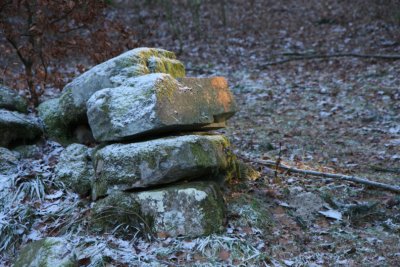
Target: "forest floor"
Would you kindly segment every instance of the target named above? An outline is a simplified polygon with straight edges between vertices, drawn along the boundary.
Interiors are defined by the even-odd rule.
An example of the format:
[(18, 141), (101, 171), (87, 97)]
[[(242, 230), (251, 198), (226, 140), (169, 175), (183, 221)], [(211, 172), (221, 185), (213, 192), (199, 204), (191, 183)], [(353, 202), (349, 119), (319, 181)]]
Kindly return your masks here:
[[(177, 238), (161, 238), (152, 243), (142, 240), (133, 241), (129, 244), (110, 236), (99, 237), (87, 235), (85, 243), (98, 244), (98, 251), (107, 255), (109, 264), (128, 267), (132, 259), (143, 264), (173, 266), (202, 265), (219, 266), (400, 266), (400, 195), (359, 184), (277, 171), (256, 163), (255, 160), (279, 160), (287, 165), (308, 170), (353, 175), (392, 185), (400, 185), (400, 61), (374, 58), (334, 57), (310, 60), (306, 59), (271, 65), (267, 63), (295, 57), (300, 54), (322, 55), (342, 53), (367, 54), (400, 54), (400, 22), (395, 23), (384, 15), (374, 13), (360, 0), (351, 4), (327, 0), (325, 5), (315, 1), (272, 1), (267, 8), (262, 1), (248, 1), (256, 3), (250, 8), (240, 1), (233, 1), (228, 8), (228, 28), (203, 18), (203, 32), (209, 35), (197, 39), (188, 33), (190, 28), (182, 32), (183, 45), (171, 34), (156, 34), (143, 44), (181, 52), (178, 58), (184, 62), (190, 76), (209, 76), (218, 75), (227, 77), (237, 102), (239, 110), (222, 132), (228, 136), (238, 157), (261, 173), (261, 177), (253, 181), (239, 181), (227, 190), (228, 220), (224, 234), (197, 239)], [(148, 21), (157, 20), (149, 10), (129, 18)], [(159, 23), (158, 33), (168, 33), (169, 22)], [(37, 231), (43, 235), (53, 227), (38, 225)], [(90, 204), (83, 202), (74, 214), (86, 211)], [(74, 197), (64, 193), (64, 200), (76, 203)], [(117, 9), (116, 14), (123, 15), (130, 11)], [(213, 10), (205, 8), (204, 16), (212, 14)], [(187, 12), (182, 15), (181, 20), (191, 19)], [(240, 15), (243, 9), (253, 13)], [(9, 263), (10, 258), (4, 257), (2, 262)], [(134, 250), (137, 255), (126, 256)], [(236, 17), (236, 24), (229, 24)], [(81, 263), (87, 258), (83, 254)]]
[[(236, 73), (231, 76), (234, 83), (233, 87), (240, 109), (226, 132), (236, 148), (235, 152), (251, 163), (251, 159), (280, 159), (287, 165), (303, 169), (354, 175), (389, 184), (399, 185), (400, 149), (400, 108), (399, 65), (391, 63), (381, 64), (350, 59), (341, 59), (339, 65), (336, 61), (318, 62), (302, 62), (273, 68), (257, 73)], [(400, 262), (400, 213), (400, 197), (395, 194), (357, 184), (288, 173), (276, 172), (264, 166), (253, 164), (263, 175), (260, 179), (240, 191), (232, 193), (233, 198), (245, 197), (259, 201), (268, 208), (271, 223), (269, 235), (262, 235), (266, 241), (265, 249), (270, 258), (283, 260), (287, 266), (308, 266), (312, 264), (326, 266), (397, 266)], [(333, 218), (319, 212), (330, 211)]]
[[(350, 18), (351, 8), (342, 6), (331, 9), (325, 17), (323, 12), (317, 12), (318, 4), (306, 11), (300, 8), (290, 7), (291, 16), (277, 15), (272, 10), (279, 10), (284, 5), (276, 3), (267, 15), (283, 28), (272, 27), (266, 47), (257, 45), (243, 49), (231, 45), (228, 49), (238, 52), (232, 61), (238, 64), (219, 64), (211, 73), (228, 77), (240, 110), (231, 121), (226, 132), (235, 147), (235, 152), (263, 174), (260, 179), (232, 192), (230, 200), (245, 200), (251, 205), (265, 208), (268, 215), (268, 234), (250, 230), (253, 222), (235, 231), (254, 242), (270, 257), (272, 266), (278, 260), (288, 266), (398, 266), (400, 262), (400, 196), (393, 193), (354, 183), (281, 172), (276, 173), (271, 169), (253, 162), (252, 159), (280, 160), (290, 166), (329, 173), (339, 173), (363, 177), (375, 181), (396, 185), (400, 183), (400, 62), (369, 58), (365, 59), (350, 57), (292, 61), (282, 64), (267, 64), (292, 57), (269, 57), (274, 54), (314, 53), (322, 55), (338, 53), (385, 54), (399, 54), (399, 41), (390, 34), (399, 29), (399, 23), (395, 26), (380, 19), (365, 20)], [(231, 213), (232, 218), (236, 219), (246, 212), (242, 210)], [(204, 70), (204, 65), (193, 69)], [(324, 215), (319, 212), (330, 211)]]

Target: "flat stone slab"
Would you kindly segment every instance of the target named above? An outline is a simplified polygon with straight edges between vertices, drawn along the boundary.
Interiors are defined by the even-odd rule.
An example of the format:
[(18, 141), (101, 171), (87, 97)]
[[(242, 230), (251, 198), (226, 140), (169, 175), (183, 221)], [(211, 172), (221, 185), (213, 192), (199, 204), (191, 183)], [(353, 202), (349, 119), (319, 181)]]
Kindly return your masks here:
[(133, 78), (126, 81), (125, 85), (114, 88), (104, 89), (93, 94), (87, 103), (88, 119), (94, 138), (98, 141), (115, 141), (128, 140), (139, 136), (169, 132), (193, 131), (224, 127), (226, 120), (233, 116), (236, 110), (236, 105), (227, 83), (223, 77), (205, 78), (182, 78), (178, 80), (167, 74), (158, 73)]
[(177, 60), (174, 53), (163, 49), (147, 48), (136, 48), (100, 64), (95, 66), (75, 79), (70, 83), (66, 85), (60, 98), (60, 105), (65, 122), (68, 125), (81, 120), (86, 117), (86, 101), (97, 91), (106, 88), (111, 88), (121, 86), (128, 79), (132, 77), (139, 76), (151, 73), (167, 73), (176, 78), (185, 77), (185, 69), (183, 64)]
[(5, 109), (13, 111), (17, 111), (19, 112), (26, 113), (27, 112), (28, 104), (26, 100), (22, 97), (14, 90), (10, 89), (10, 88), (0, 84), (0, 109)]
[(29, 142), (33, 141), (38, 138), (42, 135), (42, 128), (40, 124), (37, 119), (31, 116), (17, 112), (0, 109), (0, 146), (6, 147), (13, 144)]
[(114, 144), (103, 147), (95, 152), (93, 158), (94, 162), (95, 176), (92, 186), (92, 198), (95, 200), (100, 197), (109, 194), (113, 192), (164, 184), (186, 179), (195, 179), (201, 177), (217, 177), (226, 173), (234, 166), (234, 158), (229, 151), (229, 143), (225, 137), (220, 135), (188, 135), (184, 136), (157, 139), (149, 141), (129, 144)]
[(110, 232), (119, 226), (120, 234), (126, 236), (130, 234), (133, 235), (139, 231), (143, 234), (151, 233), (156, 235), (171, 236), (175, 237), (180, 235), (193, 237), (212, 234), (216, 232), (220, 232), (223, 227), (225, 216), (225, 206), (223, 198), (217, 184), (210, 182), (192, 182), (185, 184), (172, 186), (154, 190), (133, 193), (125, 192), (116, 192), (101, 200), (97, 201), (92, 211), (92, 225), (96, 231)]

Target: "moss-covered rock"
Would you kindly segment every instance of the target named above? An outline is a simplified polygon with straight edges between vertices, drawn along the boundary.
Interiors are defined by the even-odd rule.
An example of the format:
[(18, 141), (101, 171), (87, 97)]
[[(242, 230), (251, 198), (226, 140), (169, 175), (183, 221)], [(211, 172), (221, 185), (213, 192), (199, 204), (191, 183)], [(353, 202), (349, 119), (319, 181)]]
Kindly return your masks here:
[(19, 112), (26, 113), (28, 108), (28, 104), (26, 100), (17, 93), (16, 91), (9, 88), (5, 86), (0, 84), (0, 109), (5, 109), (13, 111), (17, 111)]
[(71, 247), (65, 239), (53, 237), (49, 237), (44, 239), (32, 242), (23, 248), (20, 253), (16, 261), (13, 266), (16, 267), (59, 267), (73, 267), (78, 266), (78, 263)]
[(185, 77), (185, 70), (183, 64), (177, 60), (174, 53), (162, 49), (148, 48), (137, 48), (122, 54), (94, 67), (73, 80), (72, 82), (66, 85), (61, 96), (60, 101), (63, 116), (65, 116), (65, 124), (73, 124), (85, 118), (86, 116), (86, 103), (93, 93), (104, 88), (111, 88), (120, 86), (128, 79), (132, 77), (153, 73), (162, 72), (167, 73), (176, 78)]
[(17, 112), (0, 109), (0, 146), (8, 147), (12, 145), (28, 143), (32, 142), (38, 139), (42, 134), (42, 128), (40, 124), (37, 119), (29, 115), (24, 114)]
[[(71, 114), (67, 113), (62, 113), (60, 106), (60, 102), (59, 98), (55, 98), (41, 103), (38, 107), (39, 115), (43, 122), (46, 135), (51, 139), (58, 142), (63, 145), (66, 146), (73, 143), (90, 144), (94, 143), (95, 141), (89, 126), (87, 125), (86, 118), (79, 121)], [(70, 122), (74, 120), (74, 124), (69, 124), (66, 122)]]
[(70, 131), (65, 123), (63, 115), (61, 111), (59, 102), (59, 98), (54, 98), (56, 99), (51, 99), (41, 103), (38, 107), (39, 116), (42, 120), (44, 124), (44, 129), (46, 134), (49, 138), (54, 140), (62, 144), (66, 144), (70, 143), (71, 136)]
[(93, 215), (92, 220), (94, 229), (108, 232), (117, 228), (123, 230), (129, 229), (130, 233), (133, 234), (140, 230), (143, 234), (160, 234), (170, 236), (196, 236), (207, 235), (222, 231), (225, 218), (225, 206), (223, 198), (217, 184), (210, 182), (191, 182), (185, 184), (166, 187), (165, 188), (133, 193), (125, 192), (116, 192), (97, 202), (93, 209)]
[(88, 114), (88, 120), (96, 140), (101, 141), (114, 141), (127, 140), (145, 134), (157, 134), (165, 132), (174, 132), (192, 130), (200, 130), (224, 127), (226, 122), (236, 111), (236, 106), (232, 95), (225, 79), (221, 77), (207, 78), (182, 78), (179, 82), (171, 76), (167, 74), (156, 73), (138, 77), (127, 79), (123, 86), (105, 89), (94, 93), (87, 103)]
[(184, 179), (195, 179), (201, 177), (207, 178), (222, 175), (232, 168), (232, 163), (228, 154), (229, 143), (225, 137), (218, 135), (188, 135), (184, 136), (157, 139), (149, 141), (129, 144), (114, 144), (106, 146), (96, 151), (94, 154), (95, 178), (92, 185), (92, 197), (96, 199), (117, 190), (126, 190), (164, 184)]
[(249, 164), (239, 160), (237, 160), (237, 174), (239, 174), (235, 177), (238, 178), (240, 180), (256, 180), (260, 178), (261, 177), (261, 173), (258, 171), (257, 171)]
[(89, 195), (91, 188), (91, 182), (94, 174), (92, 161), (91, 156), (92, 149), (85, 146), (81, 144), (71, 144), (61, 153), (58, 164), (56, 165), (55, 172), (57, 178), (61, 181), (69, 188), (80, 195)]

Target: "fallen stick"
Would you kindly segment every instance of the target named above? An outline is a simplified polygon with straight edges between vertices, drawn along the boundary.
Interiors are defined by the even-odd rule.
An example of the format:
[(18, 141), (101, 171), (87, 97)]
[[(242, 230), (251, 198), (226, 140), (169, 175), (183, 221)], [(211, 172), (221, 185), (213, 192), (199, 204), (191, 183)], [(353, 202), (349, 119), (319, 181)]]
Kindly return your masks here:
[(281, 164), (277, 165), (276, 161), (268, 160), (247, 159), (247, 160), (263, 165), (270, 167), (276, 168), (277, 166), (281, 169), (289, 171), (295, 173), (310, 175), (319, 177), (330, 178), (349, 181), (357, 183), (365, 184), (366, 185), (391, 191), (396, 193), (400, 193), (400, 187), (368, 180), (368, 179), (355, 176), (351, 176), (339, 174), (335, 174), (320, 172), (309, 170), (305, 170), (291, 167)]

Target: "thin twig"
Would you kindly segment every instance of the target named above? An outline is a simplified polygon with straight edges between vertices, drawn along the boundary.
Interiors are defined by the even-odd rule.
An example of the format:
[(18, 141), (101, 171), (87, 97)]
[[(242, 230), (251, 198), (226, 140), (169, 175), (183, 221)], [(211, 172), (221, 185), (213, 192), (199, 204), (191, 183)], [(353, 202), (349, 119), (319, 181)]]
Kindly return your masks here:
[(366, 58), (380, 59), (385, 60), (400, 60), (400, 55), (394, 54), (393, 55), (387, 54), (369, 54), (347, 53), (324, 54), (315, 54), (297, 53), (288, 54), (290, 53), (284, 53), (280, 55), (283, 56), (292, 56), (292, 57), (281, 60), (270, 62), (265, 63), (258, 66), (260, 68), (265, 68), (269, 66), (287, 63), (293, 61), (309, 60), (318, 59), (340, 58), (343, 57)]
[[(295, 173), (310, 175), (319, 177), (330, 178), (341, 180), (349, 181), (366, 185), (391, 191), (396, 193), (400, 193), (400, 187), (368, 180), (368, 179), (355, 176), (351, 176), (340, 174), (335, 174), (320, 172), (309, 170), (305, 170), (287, 166), (280, 163), (279, 168)], [(248, 159), (249, 161), (270, 167), (276, 167), (276, 161), (268, 160)]]
[(278, 157), (275, 163), (275, 168), (274, 177), (276, 181), (281, 181), (278, 178), (278, 169), (280, 164), (282, 160), (281, 157), (282, 148), (282, 144), (280, 141), (279, 146), (279, 152)]

